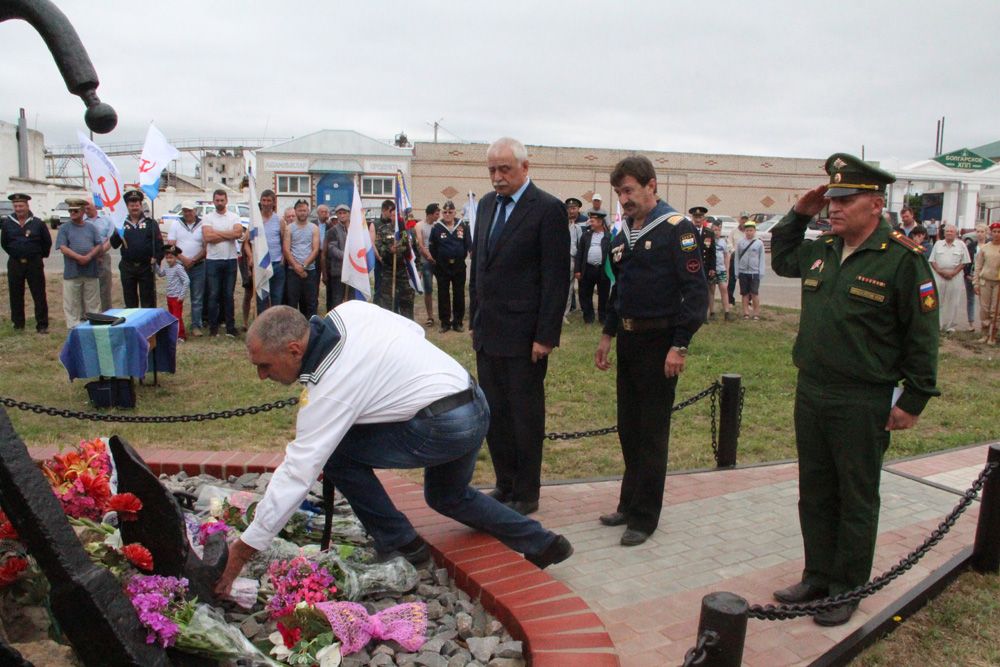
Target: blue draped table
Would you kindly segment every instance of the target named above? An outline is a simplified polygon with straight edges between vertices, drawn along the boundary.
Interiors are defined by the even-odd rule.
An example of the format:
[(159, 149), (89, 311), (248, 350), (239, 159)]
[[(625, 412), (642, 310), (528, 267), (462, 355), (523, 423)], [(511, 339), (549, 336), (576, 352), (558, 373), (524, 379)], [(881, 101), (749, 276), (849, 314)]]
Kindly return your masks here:
[[(110, 309), (105, 314), (125, 318), (125, 322), (115, 326), (107, 325), (95, 325), (85, 322), (70, 330), (68, 338), (60, 353), (60, 360), (67, 370), (70, 379), (101, 377), (144, 377), (150, 368), (158, 372), (175, 373), (178, 320), (164, 309), (156, 308), (138, 308), (134, 309)], [(150, 346), (150, 339), (156, 342)]]

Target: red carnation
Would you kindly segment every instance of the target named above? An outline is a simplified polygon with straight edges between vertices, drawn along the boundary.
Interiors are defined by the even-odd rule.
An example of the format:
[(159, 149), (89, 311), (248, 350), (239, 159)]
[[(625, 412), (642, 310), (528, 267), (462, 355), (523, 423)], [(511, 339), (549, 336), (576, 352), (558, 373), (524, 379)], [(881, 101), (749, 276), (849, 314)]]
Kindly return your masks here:
[(146, 571), (152, 571), (153, 567), (153, 559), (152, 555), (148, 549), (139, 543), (134, 543), (123, 546), (122, 553), (132, 565), (141, 570)]
[(133, 521), (137, 519), (137, 514), (142, 508), (142, 503), (137, 496), (130, 492), (113, 495), (109, 501), (107, 509), (116, 512), (120, 520), (127, 521)]
[(8, 539), (17, 541), (18, 537), (16, 530), (4, 512), (0, 509), (0, 540)]
[(298, 627), (294, 627), (290, 628), (279, 622), (277, 628), (282, 637), (285, 647), (291, 649), (300, 641), (302, 634), (302, 629)]
[(9, 557), (0, 568), (0, 588), (5, 587), (15, 581), (20, 573), (28, 567), (28, 563), (26, 559), (22, 557)]

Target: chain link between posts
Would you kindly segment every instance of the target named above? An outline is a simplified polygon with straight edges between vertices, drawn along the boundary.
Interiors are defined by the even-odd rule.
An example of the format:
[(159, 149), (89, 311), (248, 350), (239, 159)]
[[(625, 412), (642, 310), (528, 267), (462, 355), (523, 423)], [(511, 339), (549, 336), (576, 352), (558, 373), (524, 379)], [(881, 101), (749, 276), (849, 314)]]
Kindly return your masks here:
[(181, 415), (134, 415), (110, 413), (94, 413), (55, 408), (16, 400), (0, 396), (0, 404), (10, 408), (57, 417), (99, 422), (140, 423), (175, 423), (198, 422), (247, 416), (268, 412), (272, 410), (293, 406), (299, 403), (299, 397), (294, 397), (260, 405), (221, 411)]
[[(717, 436), (716, 411), (717, 395), (721, 388), (721, 383), (717, 381), (704, 390), (673, 406), (672, 412), (675, 413), (698, 402), (706, 397), (711, 397), (711, 411), (712, 449), (717, 458)], [(571, 440), (614, 433), (618, 431), (617, 424), (607, 427), (583, 431), (569, 432), (551, 432), (544, 435), (548, 440)]]
[(989, 462), (953, 509), (919, 546), (903, 558), (893, 567), (864, 585), (837, 595), (806, 603), (794, 604), (786, 604), (750, 605), (748, 617), (764, 620), (784, 620), (803, 616), (820, 614), (848, 603), (856, 603), (880, 590), (914, 566), (934, 546), (939, 543), (955, 524), (960, 515), (967, 509), (978, 495), (986, 481), (1000, 464), (993, 462)]

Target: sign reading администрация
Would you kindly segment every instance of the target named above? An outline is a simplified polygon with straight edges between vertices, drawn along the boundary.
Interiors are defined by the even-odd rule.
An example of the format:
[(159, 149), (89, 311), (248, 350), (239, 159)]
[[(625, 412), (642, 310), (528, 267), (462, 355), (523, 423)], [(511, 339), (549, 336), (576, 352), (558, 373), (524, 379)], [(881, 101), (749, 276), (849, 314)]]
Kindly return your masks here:
[(932, 159), (947, 167), (960, 170), (983, 170), (992, 167), (995, 163), (988, 158), (979, 155), (967, 149), (960, 150), (940, 155)]

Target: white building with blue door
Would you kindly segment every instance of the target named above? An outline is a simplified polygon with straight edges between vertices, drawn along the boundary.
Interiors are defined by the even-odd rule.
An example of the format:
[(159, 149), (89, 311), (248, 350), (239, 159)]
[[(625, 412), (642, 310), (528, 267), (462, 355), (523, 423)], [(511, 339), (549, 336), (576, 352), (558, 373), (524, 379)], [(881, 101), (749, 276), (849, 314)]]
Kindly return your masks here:
[(413, 148), (400, 148), (364, 135), (352, 130), (321, 130), (282, 143), (258, 150), (256, 156), (258, 192), (266, 188), (272, 188), (277, 195), (279, 212), (291, 206), (299, 199), (306, 199), (312, 208), (324, 203), (332, 208), (339, 204), (351, 205), (352, 187), (356, 177), (360, 178), (362, 203), (370, 217), (376, 217), (382, 200), (394, 198), (397, 171), (401, 171), (412, 194), (411, 171)]

